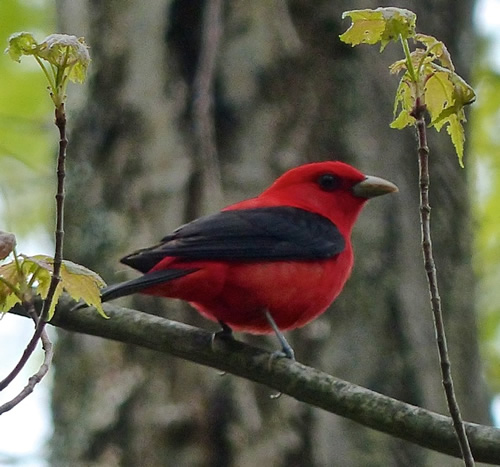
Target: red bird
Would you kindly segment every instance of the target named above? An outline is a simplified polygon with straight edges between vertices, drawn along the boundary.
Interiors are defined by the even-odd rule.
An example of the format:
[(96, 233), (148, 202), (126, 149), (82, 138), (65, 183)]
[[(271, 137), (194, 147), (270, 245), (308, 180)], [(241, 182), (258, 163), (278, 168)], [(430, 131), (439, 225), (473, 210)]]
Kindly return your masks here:
[(257, 197), (228, 206), (219, 213), (199, 218), (178, 228), (155, 246), (139, 250), (123, 258), (121, 262), (143, 273), (141, 277), (111, 286), (103, 290), (102, 302), (138, 292), (187, 301), (204, 316), (221, 324), (223, 335), (231, 335), (232, 330), (259, 334), (276, 332), (286, 357), (294, 358), (293, 351), (280, 331), (301, 327), (323, 313), (339, 294), (350, 274), (353, 264), (353, 252), (350, 239), (353, 226), (363, 206), (369, 198), (397, 191), (395, 185), (383, 179), (365, 175), (346, 163), (329, 161), (303, 165), (288, 171)]

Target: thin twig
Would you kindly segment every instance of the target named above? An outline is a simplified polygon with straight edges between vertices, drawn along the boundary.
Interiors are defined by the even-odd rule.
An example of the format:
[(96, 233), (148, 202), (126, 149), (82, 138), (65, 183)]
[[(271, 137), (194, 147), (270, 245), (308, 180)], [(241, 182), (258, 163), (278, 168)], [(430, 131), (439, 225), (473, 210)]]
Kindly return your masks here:
[(57, 188), (55, 197), (56, 203), (56, 214), (55, 245), (53, 267), (51, 279), (46, 299), (44, 301), (37, 328), (37, 332), (40, 327), (40, 336), (46, 323), (52, 303), (55, 292), (61, 281), (60, 271), (62, 266), (63, 254), (64, 227), (65, 171), (66, 150), (68, 142), (66, 135), (66, 118), (64, 102), (55, 108), (55, 123), (59, 131), (59, 147), (57, 163)]
[[(40, 339), (45, 350), (45, 358), (44, 363), (38, 373), (31, 378), (25, 390), (35, 386), (39, 380), (38, 377), (43, 378), (47, 371), (41, 371), (45, 364), (50, 365), (52, 350), (52, 345), (45, 332), (45, 327), (55, 292), (61, 280), (60, 273), (63, 255), (64, 223), (64, 198), (65, 164), (67, 143), (66, 132), (66, 118), (64, 104), (60, 104), (55, 111), (55, 123), (59, 130), (59, 148), (57, 164), (57, 188), (55, 197), (56, 201), (55, 251), (54, 255), (53, 270), (46, 299), (44, 300), (39, 320), (35, 320), (36, 326), (34, 333), (17, 364), (11, 372), (0, 383), (0, 391), (8, 386), (15, 378), (26, 364), (30, 357), (33, 353)], [(28, 395), (33, 389), (30, 390), (17, 403)], [(6, 410), (8, 410), (17, 404), (15, 403)], [(49, 353), (50, 358), (46, 358)]]
[(35, 332), (34, 334), (28, 343), (21, 357), (15, 367), (11, 371), (0, 383), (0, 391), (4, 390), (15, 378), (20, 372), (33, 352), (36, 347), (39, 337), (36, 336), (36, 328), (39, 322), (39, 318), (36, 313), (33, 306), (30, 303), (26, 302), (22, 305), (27, 309), (29, 315), (35, 323)]
[(428, 282), (436, 335), (436, 339), (440, 361), (443, 385), (449, 410), (460, 447), (465, 466), (470, 467), (475, 465), (454, 389), (449, 356), (437, 279), (436, 269), (432, 247), (430, 225), (430, 216), (431, 210), (429, 200), (429, 186), (430, 182), (429, 169), (429, 151), (427, 143), (425, 116), (426, 109), (417, 97), (415, 108), (412, 114), (415, 118), (418, 137), (419, 174), (420, 192), (420, 207), (422, 242), (425, 269)]
[[(43, 351), (44, 349), (44, 358), (40, 367), (36, 373), (30, 377), (27, 384), (18, 395), (9, 401), (1, 405), (0, 406), (0, 415), (12, 409), (33, 392), (35, 387), (44, 377), (49, 372), (53, 357), (53, 345), (45, 329), (43, 329), (40, 335)], [(33, 302), (29, 303), (25, 303), (24, 306), (27, 310), (30, 317), (37, 323), (40, 321), (39, 318), (34, 309)], [(32, 339), (30, 345), (33, 341), (36, 348), (36, 342)]]
[(32, 337), (28, 343), (21, 357), (15, 367), (11, 371), (0, 383), (0, 391), (6, 388), (18, 375), (24, 367), (36, 348), (38, 342), (44, 330), (39, 321), (36, 326), (35, 331)]
[(48, 372), (50, 368), (53, 356), (53, 345), (48, 336), (45, 329), (44, 329), (41, 334), (42, 347), (44, 351), (44, 359), (42, 364), (37, 372), (29, 378), (28, 383), (18, 395), (11, 400), (1, 405), (0, 406), (0, 415), (12, 409), (33, 392), (35, 387), (44, 377)]
[(44, 327), (42, 323), (46, 322), (55, 292), (61, 280), (60, 273), (63, 257), (64, 224), (65, 172), (66, 149), (68, 142), (66, 136), (66, 117), (64, 103), (63, 103), (55, 109), (55, 123), (59, 130), (60, 137), (59, 142), (59, 149), (57, 163), (57, 189), (55, 197), (56, 201), (56, 218), (55, 241), (55, 249), (52, 275), (46, 300), (44, 302), (41, 314), (41, 319), (38, 325)]

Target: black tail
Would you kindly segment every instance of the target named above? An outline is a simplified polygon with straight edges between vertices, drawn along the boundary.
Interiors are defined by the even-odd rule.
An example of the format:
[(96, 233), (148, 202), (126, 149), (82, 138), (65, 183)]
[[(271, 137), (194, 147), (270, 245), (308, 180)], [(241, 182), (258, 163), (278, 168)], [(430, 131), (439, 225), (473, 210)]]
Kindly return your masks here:
[(139, 292), (151, 286), (170, 281), (190, 274), (198, 270), (199, 269), (168, 269), (164, 270), (160, 270), (147, 273), (140, 277), (127, 281), (109, 286), (101, 290), (101, 301), (104, 302)]

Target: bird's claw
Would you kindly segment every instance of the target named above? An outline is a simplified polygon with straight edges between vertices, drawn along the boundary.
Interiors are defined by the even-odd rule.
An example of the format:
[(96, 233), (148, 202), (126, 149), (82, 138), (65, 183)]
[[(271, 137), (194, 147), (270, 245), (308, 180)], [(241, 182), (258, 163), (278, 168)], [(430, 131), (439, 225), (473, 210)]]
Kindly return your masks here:
[(274, 361), (275, 359), (282, 358), (287, 358), (293, 361), (296, 361), (295, 356), (293, 348), (292, 349), (289, 345), (288, 347), (284, 347), (280, 350), (277, 350), (271, 353), (270, 360), (270, 361)]
[(276, 359), (286, 358), (289, 359), (293, 361), (296, 361), (293, 349), (290, 347), (286, 348), (281, 349), (283, 350), (277, 350), (271, 353), (269, 358), (268, 365), (268, 369), (271, 370), (272, 365)]

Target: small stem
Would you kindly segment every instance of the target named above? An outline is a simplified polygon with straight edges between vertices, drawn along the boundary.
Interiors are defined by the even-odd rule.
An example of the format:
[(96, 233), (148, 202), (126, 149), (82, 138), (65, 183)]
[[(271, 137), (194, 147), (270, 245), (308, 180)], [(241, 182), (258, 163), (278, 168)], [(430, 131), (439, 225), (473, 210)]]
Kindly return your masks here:
[(425, 116), (425, 107), (417, 96), (415, 107), (412, 113), (416, 120), (416, 126), (418, 137), (419, 174), (420, 192), (420, 208), (422, 239), (422, 245), (425, 269), (428, 282), (436, 335), (436, 339), (440, 361), (442, 377), (442, 382), (449, 410), (457, 436), (465, 466), (470, 467), (475, 466), (474, 461), (456, 397), (451, 372), (451, 365), (449, 357), (440, 297), (439, 293), (436, 270), (433, 254), (431, 238), (430, 221), (431, 210), (429, 200), (429, 186), (430, 182), (429, 171), (429, 151), (427, 143)]
[(57, 192), (55, 197), (56, 201), (56, 219), (55, 242), (55, 249), (53, 271), (53, 278), (56, 277), (57, 281), (60, 282), (60, 271), (62, 263), (63, 255), (64, 225), (64, 208), (65, 190), (64, 186), (65, 178), (65, 170), (66, 150), (68, 142), (66, 136), (66, 116), (63, 102), (55, 111), (55, 122), (60, 134), (59, 148), (59, 152), (57, 164)]
[(34, 283), (37, 279), (37, 276), (39, 272), (41, 269), (42, 268), (38, 267), (37, 268), (33, 274), (32, 275), (27, 285), (28, 289), (32, 288)]
[(15, 264), (16, 264), (16, 269), (19, 275), (23, 274), (22, 273), (22, 270), (21, 265), (19, 261), (19, 258), (17, 254), (16, 248), (14, 248), (13, 252)]
[[(46, 375), (50, 368), (53, 357), (53, 345), (48, 336), (45, 330), (43, 330), (40, 335), (44, 352), (44, 359), (42, 364), (37, 372), (29, 378), (28, 383), (18, 395), (11, 400), (1, 405), (0, 406), (0, 415), (10, 410), (16, 406), (30, 394), (32, 393), (35, 387), (43, 378)], [(32, 301), (31, 303), (25, 304), (25, 308), (36, 324), (39, 320), (34, 308)], [(34, 335), (29, 345), (33, 343), (35, 347), (38, 339), (34, 340)], [(25, 351), (26, 354), (28, 348)], [(28, 356), (31, 354), (32, 350)]]
[(411, 58), (411, 53), (409, 48), (408, 41), (409, 40), (405, 39), (400, 35), (400, 39), (404, 51), (407, 68), (407, 70), (413, 83), (415, 83), (415, 85), (418, 85), (417, 74), (416, 76), (415, 72)]
[(63, 102), (55, 109), (55, 123), (59, 130), (60, 137), (59, 144), (59, 150), (57, 162), (57, 191), (55, 196), (56, 202), (56, 217), (55, 240), (55, 249), (53, 265), (53, 270), (48, 292), (42, 308), (40, 321), (38, 327), (43, 327), (47, 319), (54, 295), (61, 280), (60, 273), (62, 264), (63, 254), (64, 226), (64, 208), (65, 190), (64, 186), (65, 178), (65, 170), (66, 150), (68, 142), (66, 136), (66, 116)]
[(52, 92), (54, 92), (56, 88), (55, 79), (56, 78), (51, 77), (48, 72), (44, 64), (40, 58), (35, 54), (36, 55), (33, 55), (35, 59), (41, 68), (49, 83)]
[(39, 339), (44, 335), (44, 330), (55, 292), (61, 280), (60, 273), (63, 255), (64, 223), (64, 198), (65, 164), (67, 143), (66, 132), (66, 117), (63, 102), (55, 109), (55, 123), (59, 130), (60, 137), (59, 144), (59, 150), (57, 164), (57, 189), (55, 197), (56, 201), (55, 254), (54, 255), (53, 270), (46, 298), (43, 303), (42, 310), (33, 335), (16, 366), (4, 380), (0, 381), (0, 391), (9, 385), (22, 369), (32, 354), (36, 347)]

